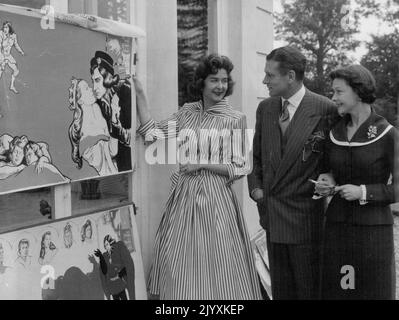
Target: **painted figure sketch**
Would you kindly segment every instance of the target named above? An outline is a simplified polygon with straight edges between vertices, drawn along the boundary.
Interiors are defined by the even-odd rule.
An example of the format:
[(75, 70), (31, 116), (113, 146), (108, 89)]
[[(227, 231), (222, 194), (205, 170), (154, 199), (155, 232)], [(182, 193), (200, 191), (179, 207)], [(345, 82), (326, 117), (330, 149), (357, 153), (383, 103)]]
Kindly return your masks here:
[(110, 136), (118, 140), (118, 151), (114, 158), (116, 162), (119, 172), (124, 171), (131, 170), (131, 151), (130, 147), (131, 141), (131, 86), (128, 80), (122, 80), (118, 74), (115, 74), (114, 65), (114, 61), (108, 53), (101, 51), (96, 51), (94, 56), (90, 62), (90, 69), (95, 97), (108, 127)]
[(18, 256), (16, 260), (16, 264), (17, 263), (25, 269), (29, 269), (31, 267), (32, 263), (32, 256), (30, 252), (30, 248), (31, 244), (29, 240), (25, 238), (22, 238), (18, 243)]
[(0, 6), (0, 79), (3, 83), (0, 87), (0, 195), (8, 193), (21, 191), (114, 175), (132, 170), (131, 127), (132, 120), (130, 75), (133, 40), (87, 29), (76, 25), (55, 21), (55, 28), (50, 31), (41, 29), (41, 14), (4, 6)]
[(52, 158), (50, 154), (48, 144), (44, 142), (36, 142), (32, 141), (25, 135), (12, 137), (10, 134), (5, 134), (0, 137), (0, 185), (10, 183), (10, 180), (21, 179), (31, 180), (40, 179), (44, 180), (50, 183), (65, 182), (69, 181), (69, 178), (65, 177), (52, 162)]
[(116, 73), (120, 75), (121, 78), (127, 78), (129, 74), (131, 74), (131, 54), (132, 39), (109, 36), (108, 35), (106, 43), (106, 49), (107, 53), (111, 56), (114, 61), (114, 68)]
[(56, 246), (52, 240), (52, 235), (51, 231), (46, 231), (42, 236), (40, 251), (40, 253), (38, 261), (40, 265), (47, 265), (51, 264), (51, 263), (58, 251), (57, 247)]
[(111, 137), (108, 128), (106, 121), (103, 116), (94, 96), (93, 90), (83, 79), (72, 79), (69, 91), (69, 107), (73, 112), (73, 120), (69, 128), (69, 137), (72, 148), (72, 159), (76, 164), (79, 169), (83, 167), (83, 159), (89, 165), (95, 169), (100, 176), (113, 174), (118, 172), (117, 164), (115, 158), (118, 152), (118, 140)]
[[(144, 277), (144, 271), (140, 251), (132, 252), (122, 236), (122, 228), (128, 229), (132, 238), (127, 240), (131, 244), (139, 241), (132, 206), (126, 206), (113, 210), (100, 212), (81, 217), (72, 218), (66, 221), (48, 223), (44, 225), (24, 230), (6, 234), (0, 235), (0, 299), (69, 300), (91, 300), (95, 299), (122, 300), (146, 299), (146, 287)], [(129, 225), (120, 222), (131, 221)]]
[(95, 251), (95, 255), (100, 259), (100, 268), (99, 272), (103, 289), (108, 301), (112, 295), (112, 300), (129, 300), (135, 300), (135, 272), (133, 260), (124, 242), (115, 240), (112, 236), (106, 235), (103, 240), (105, 252), (102, 253), (99, 248)]
[(0, 78), (2, 77), (6, 67), (8, 66), (11, 71), (12, 71), (11, 80), (9, 88), (13, 93), (19, 93), (15, 86), (15, 80), (19, 73), (18, 65), (15, 59), (12, 54), (12, 48), (15, 48), (17, 52), (24, 56), (25, 54), (18, 43), (17, 36), (14, 30), (12, 25), (10, 21), (5, 21), (2, 25), (0, 32)]

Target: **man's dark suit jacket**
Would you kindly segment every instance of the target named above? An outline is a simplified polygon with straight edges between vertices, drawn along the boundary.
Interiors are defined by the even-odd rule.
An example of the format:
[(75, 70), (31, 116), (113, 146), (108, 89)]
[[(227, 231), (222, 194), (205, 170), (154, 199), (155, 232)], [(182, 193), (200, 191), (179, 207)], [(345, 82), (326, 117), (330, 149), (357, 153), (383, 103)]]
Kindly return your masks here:
[[(111, 137), (118, 139), (118, 152), (115, 158), (119, 172), (132, 170), (131, 161), (131, 150), (130, 146), (131, 140), (131, 135), (130, 131), (131, 127), (131, 84), (127, 81), (120, 81), (116, 86), (111, 89), (108, 89), (105, 95), (101, 99), (97, 100), (104, 118), (107, 122), (108, 127)], [(112, 123), (112, 115), (111, 102), (114, 94), (118, 95), (119, 99), (120, 112), (119, 121), (117, 124)]]
[(249, 194), (256, 188), (263, 189), (264, 197), (258, 204), (261, 225), (268, 233), (271, 242), (289, 244), (302, 244), (320, 241), (324, 211), (323, 200), (313, 200), (314, 185), (308, 179), (317, 180), (319, 174), (327, 170), (324, 166), (324, 154), (326, 142), (331, 127), (339, 118), (334, 104), (327, 98), (306, 90), (305, 96), (295, 113), (286, 132), (286, 144), (284, 153), (282, 156), (281, 147), (282, 141), (279, 120), (281, 101), (281, 97), (271, 97), (261, 102), (257, 110), (255, 133), (253, 147), (253, 171), (248, 177)]

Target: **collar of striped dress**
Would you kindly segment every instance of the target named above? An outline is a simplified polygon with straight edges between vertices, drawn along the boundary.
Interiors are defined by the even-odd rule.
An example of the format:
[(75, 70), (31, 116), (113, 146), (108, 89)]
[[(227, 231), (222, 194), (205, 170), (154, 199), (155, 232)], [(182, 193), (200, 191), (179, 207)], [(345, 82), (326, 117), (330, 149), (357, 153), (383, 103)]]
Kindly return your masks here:
[[(225, 98), (221, 100), (221, 101), (210, 107), (205, 110), (204, 111), (210, 114), (216, 114), (214, 115), (220, 114), (224, 114), (232, 109), (231, 105), (228, 103), (228, 99), (226, 98)], [(196, 107), (198, 108), (198, 112), (199, 111), (203, 109), (203, 103), (201, 99), (199, 102), (198, 100)]]

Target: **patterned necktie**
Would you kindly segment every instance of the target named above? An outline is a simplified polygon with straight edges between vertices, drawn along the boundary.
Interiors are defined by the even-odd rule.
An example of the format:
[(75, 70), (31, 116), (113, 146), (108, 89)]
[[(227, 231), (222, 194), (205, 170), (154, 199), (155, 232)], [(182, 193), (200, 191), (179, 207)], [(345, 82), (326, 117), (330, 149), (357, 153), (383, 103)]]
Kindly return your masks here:
[(283, 104), (281, 113), (279, 119), (279, 123), (282, 134), (283, 135), (284, 135), (288, 126), (290, 122), (290, 117), (288, 109), (289, 101), (287, 100), (285, 100)]

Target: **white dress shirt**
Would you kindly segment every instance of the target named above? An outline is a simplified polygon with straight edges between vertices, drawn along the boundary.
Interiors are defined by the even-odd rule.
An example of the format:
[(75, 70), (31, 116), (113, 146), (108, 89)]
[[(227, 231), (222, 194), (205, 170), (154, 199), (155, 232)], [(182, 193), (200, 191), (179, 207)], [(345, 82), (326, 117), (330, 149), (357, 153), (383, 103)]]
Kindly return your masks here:
[(302, 85), (300, 89), (293, 95), (289, 98), (288, 99), (280, 98), (282, 99), (282, 103), (283, 105), (285, 101), (288, 100), (289, 103), (287, 108), (288, 108), (289, 115), (290, 117), (290, 121), (291, 121), (296, 111), (303, 99), (305, 95), (306, 91), (304, 85)]

